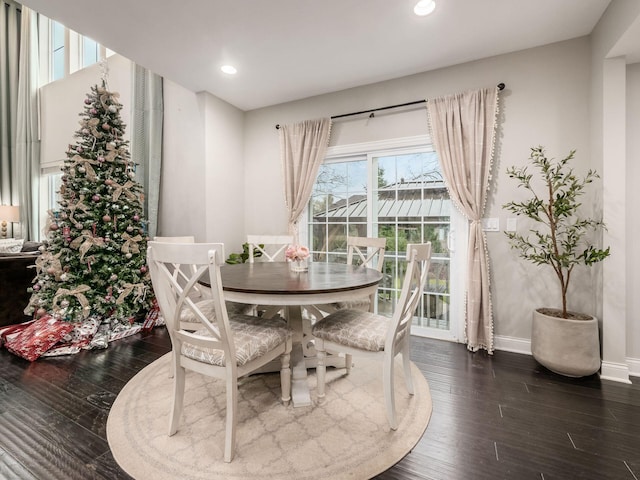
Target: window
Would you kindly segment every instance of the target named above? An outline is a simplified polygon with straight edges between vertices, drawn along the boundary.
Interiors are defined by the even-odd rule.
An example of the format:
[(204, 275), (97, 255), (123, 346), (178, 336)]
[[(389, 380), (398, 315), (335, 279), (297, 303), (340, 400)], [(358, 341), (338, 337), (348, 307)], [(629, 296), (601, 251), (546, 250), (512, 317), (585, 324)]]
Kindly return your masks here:
[(76, 33), (60, 23), (42, 16), (38, 26), (41, 40), (40, 49), (42, 62), (41, 68), (43, 84), (60, 79), (76, 71), (94, 64), (115, 53), (90, 38)]
[[(40, 68), (41, 86), (53, 81), (62, 79), (76, 71), (94, 64), (103, 59), (115, 53), (88, 37), (80, 35), (57, 22), (40, 15), (38, 26), (40, 42), (39, 46), (41, 63)], [(64, 159), (41, 165), (40, 197), (39, 202), (41, 212), (58, 209), (59, 192), (61, 185), (62, 172), (60, 168)], [(48, 215), (41, 215), (41, 228), (45, 225)]]
[(375, 308), (378, 313), (391, 316), (398, 298), (406, 267), (405, 255), (407, 243), (431, 242), (433, 255), (425, 292), (414, 319), (414, 332), (443, 338), (456, 337), (458, 325), (451, 320), (460, 313), (452, 305), (452, 293), (458, 292), (459, 274), (452, 280), (452, 254), (454, 250), (451, 235), (463, 218), (453, 207), (444, 183), (437, 156), (425, 137), (404, 142), (418, 145), (391, 147), (398, 142), (353, 146), (351, 150), (364, 149), (358, 153), (330, 153), (321, 168), (309, 203), (306, 233), (314, 261), (337, 262), (346, 263), (346, 236), (364, 236), (383, 237), (387, 239), (382, 281), (379, 287)]
[(91, 65), (97, 63), (100, 58), (100, 45), (95, 41), (87, 37), (83, 36), (82, 39), (82, 60), (81, 67), (86, 67)]
[(58, 22), (52, 21), (51, 24), (51, 56), (50, 65), (51, 67), (50, 74), (51, 81), (60, 79), (65, 76), (65, 27)]

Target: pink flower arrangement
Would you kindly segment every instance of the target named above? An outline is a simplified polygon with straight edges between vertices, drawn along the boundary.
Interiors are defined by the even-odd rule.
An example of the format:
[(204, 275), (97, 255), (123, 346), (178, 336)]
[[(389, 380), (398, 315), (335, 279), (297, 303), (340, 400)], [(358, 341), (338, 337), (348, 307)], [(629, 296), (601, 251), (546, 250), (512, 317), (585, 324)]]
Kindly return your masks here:
[(310, 253), (308, 248), (304, 246), (298, 245), (291, 245), (286, 249), (285, 254), (286, 259), (290, 261), (299, 261), (307, 259), (309, 257)]

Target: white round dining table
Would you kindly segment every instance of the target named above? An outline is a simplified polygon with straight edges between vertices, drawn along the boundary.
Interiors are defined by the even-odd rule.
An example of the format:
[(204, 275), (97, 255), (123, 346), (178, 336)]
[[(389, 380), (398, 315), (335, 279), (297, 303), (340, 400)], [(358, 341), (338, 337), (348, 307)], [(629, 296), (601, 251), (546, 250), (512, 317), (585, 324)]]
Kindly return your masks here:
[[(295, 407), (312, 405), (307, 379), (307, 368), (315, 368), (315, 350), (312, 339), (310, 318), (303, 318), (302, 309), (307, 307), (309, 311), (318, 313), (312, 306), (346, 301), (369, 296), (375, 293), (382, 276), (377, 270), (365, 267), (334, 263), (310, 262), (306, 272), (291, 272), (288, 262), (256, 262), (240, 264), (225, 264), (220, 269), (225, 300), (241, 303), (283, 307), (286, 319), (293, 332), (293, 348), (291, 356), (292, 374), (292, 402)], [(336, 356), (328, 360), (328, 365), (344, 366), (344, 358)]]

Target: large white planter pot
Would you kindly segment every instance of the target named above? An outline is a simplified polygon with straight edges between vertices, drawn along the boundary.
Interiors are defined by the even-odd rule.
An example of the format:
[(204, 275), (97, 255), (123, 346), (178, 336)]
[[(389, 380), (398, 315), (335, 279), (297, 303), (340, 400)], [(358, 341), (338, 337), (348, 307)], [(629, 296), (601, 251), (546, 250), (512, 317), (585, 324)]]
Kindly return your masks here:
[(572, 377), (580, 377), (594, 374), (601, 368), (598, 321), (595, 317), (585, 316), (589, 319), (566, 319), (544, 314), (550, 309), (538, 309), (533, 312), (531, 347), (533, 356), (541, 365), (556, 373)]

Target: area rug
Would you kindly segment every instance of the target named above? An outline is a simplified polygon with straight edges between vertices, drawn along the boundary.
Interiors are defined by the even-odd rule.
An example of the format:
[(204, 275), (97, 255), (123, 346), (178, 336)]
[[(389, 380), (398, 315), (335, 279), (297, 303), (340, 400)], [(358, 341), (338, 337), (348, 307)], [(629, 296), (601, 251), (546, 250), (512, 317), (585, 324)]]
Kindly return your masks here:
[(343, 369), (327, 368), (326, 404), (317, 405), (315, 372), (310, 369), (308, 378), (312, 397), (312, 407), (283, 406), (280, 400), (279, 374), (259, 374), (242, 379), (239, 388), (237, 439), (235, 457), (231, 463), (223, 462), (225, 423), (225, 404), (224, 383), (189, 371), (186, 380), (185, 405), (178, 432), (170, 438), (167, 434), (172, 393), (172, 380), (169, 376), (170, 358), (169, 353), (138, 373), (123, 389), (112, 406), (107, 423), (108, 442), (115, 458), (122, 469), (137, 480), (199, 479), (216, 480), (265, 478), (271, 480), (368, 479), (389, 468), (403, 458), (421, 438), (429, 422), (432, 406), (428, 383), (416, 366), (412, 364), (415, 396), (407, 394), (400, 360), (396, 362), (396, 404), (399, 426), (395, 432), (390, 429), (386, 419), (380, 364), (358, 360), (348, 376)]

